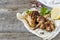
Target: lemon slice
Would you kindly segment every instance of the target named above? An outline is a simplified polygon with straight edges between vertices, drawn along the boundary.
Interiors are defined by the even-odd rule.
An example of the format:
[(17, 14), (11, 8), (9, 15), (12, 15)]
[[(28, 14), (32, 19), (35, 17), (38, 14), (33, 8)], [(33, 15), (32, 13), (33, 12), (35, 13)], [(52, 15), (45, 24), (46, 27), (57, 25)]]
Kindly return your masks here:
[(56, 7), (52, 9), (51, 14), (51, 18), (54, 19), (60, 19), (60, 8), (58, 7)]

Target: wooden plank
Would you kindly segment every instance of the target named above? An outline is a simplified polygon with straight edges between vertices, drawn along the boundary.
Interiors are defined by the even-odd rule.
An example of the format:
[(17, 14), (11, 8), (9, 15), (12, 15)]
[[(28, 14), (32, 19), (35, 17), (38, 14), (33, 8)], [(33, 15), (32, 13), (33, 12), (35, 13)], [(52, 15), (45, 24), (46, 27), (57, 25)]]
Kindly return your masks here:
[(0, 40), (42, 40), (42, 39), (32, 34), (28, 33), (0, 33)]
[(16, 16), (17, 12), (9, 11), (1, 11), (0, 9), (0, 32), (28, 32), (24, 26), (24, 24), (20, 21), (18, 20)]

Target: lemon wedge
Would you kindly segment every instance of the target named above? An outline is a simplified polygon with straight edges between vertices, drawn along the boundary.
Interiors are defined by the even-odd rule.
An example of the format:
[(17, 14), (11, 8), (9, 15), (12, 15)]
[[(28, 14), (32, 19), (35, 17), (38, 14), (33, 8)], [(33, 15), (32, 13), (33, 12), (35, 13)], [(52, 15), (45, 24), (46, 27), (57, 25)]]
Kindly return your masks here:
[(52, 9), (51, 14), (51, 18), (54, 19), (60, 19), (60, 8), (58, 7), (56, 7)]

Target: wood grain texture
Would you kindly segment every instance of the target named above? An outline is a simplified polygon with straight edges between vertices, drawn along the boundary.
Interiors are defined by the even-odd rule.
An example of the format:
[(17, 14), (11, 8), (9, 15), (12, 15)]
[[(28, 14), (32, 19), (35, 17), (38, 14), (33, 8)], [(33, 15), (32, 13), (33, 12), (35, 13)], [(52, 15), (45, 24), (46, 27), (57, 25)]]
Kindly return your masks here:
[(40, 40), (38, 39), (42, 40), (42, 39), (32, 34), (28, 33), (22, 33), (24, 34), (18, 33), (0, 33), (0, 39), (4, 40), (2, 39), (11, 40)]
[[(20, 12), (21, 13), (26, 10), (30, 8), (32, 8), (31, 5), (30, 1), (34, 1), (32, 0), (0, 0), (0, 40), (42, 40), (42, 38), (38, 37), (35, 35), (31, 33), (25, 28), (23, 23), (16, 18), (17, 11), (18, 12)], [(56, 35), (58, 36), (53, 39), (54, 40), (59, 40), (60, 39), (60, 35)]]

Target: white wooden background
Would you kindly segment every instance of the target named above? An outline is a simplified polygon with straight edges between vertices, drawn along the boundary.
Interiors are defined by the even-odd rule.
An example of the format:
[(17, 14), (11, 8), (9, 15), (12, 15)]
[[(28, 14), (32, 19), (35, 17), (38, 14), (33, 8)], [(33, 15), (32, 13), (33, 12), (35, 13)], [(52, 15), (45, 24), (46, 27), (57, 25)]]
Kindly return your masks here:
[[(30, 1), (33, 1), (31, 0), (0, 0), (0, 40), (43, 40), (43, 39), (38, 37), (35, 35), (31, 33), (24, 27), (23, 23), (16, 18), (16, 13), (19, 12), (21, 13), (26, 10), (30, 8), (31, 8), (31, 6)], [(53, 39), (54, 40), (60, 40), (60, 35), (56, 35), (58, 36)]]

